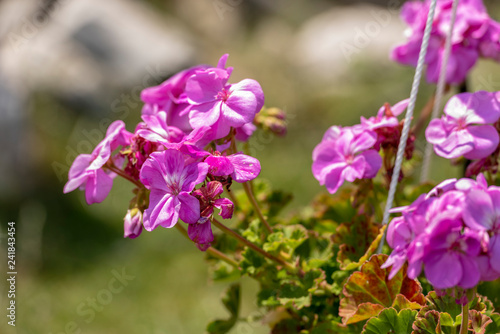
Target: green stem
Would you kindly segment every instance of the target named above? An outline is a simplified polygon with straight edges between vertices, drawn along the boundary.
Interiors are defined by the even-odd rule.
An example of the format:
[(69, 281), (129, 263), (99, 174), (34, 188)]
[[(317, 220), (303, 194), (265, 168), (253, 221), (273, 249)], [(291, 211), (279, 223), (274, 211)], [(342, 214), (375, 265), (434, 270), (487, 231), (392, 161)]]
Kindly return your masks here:
[(462, 305), (462, 321), (461, 325), (460, 334), (468, 334), (469, 330), (468, 332), (469, 313), (469, 303)]
[(212, 217), (212, 223), (216, 226), (222, 231), (238, 240), (239, 242), (255, 251), (259, 253), (265, 257), (281, 265), (286, 268), (293, 273), (296, 273), (296, 268), (292, 265), (279, 258), (272, 255), (262, 249), (248, 240), (244, 238), (240, 235), (234, 231), (227, 227), (216, 219)]
[(253, 194), (253, 192), (249, 183), (245, 181), (242, 185), (244, 189), (247, 196), (251, 203), (259, 218), (269, 233), (273, 232), (272, 228), (268, 222), (265, 218)]
[(114, 165), (112, 161), (111, 163), (109, 159), (105, 166), (107, 168), (111, 171), (124, 178), (131, 182), (135, 185), (140, 188), (143, 188), (144, 186), (143, 184), (126, 174), (121, 170)]
[(235, 207), (239, 207), (239, 202), (233, 192), (228, 189), (227, 193), (230, 199), (233, 203)]
[[(227, 263), (236, 268), (239, 268), (239, 264), (234, 260), (228, 257), (227, 255), (212, 247), (209, 247), (206, 251), (206, 252), (214, 257), (219, 259)], [(178, 231), (180, 231), (182, 235), (186, 237), (188, 240), (192, 241), (189, 237), (187, 232), (184, 227), (183, 227), (178, 223), (174, 226), (176, 227)]]
[[(253, 194), (253, 192), (249, 183), (247, 182), (242, 183), (242, 184), (246, 194), (249, 199), (259, 218), (269, 233), (273, 232), (271, 227), (267, 220), (265, 218)], [(231, 138), (231, 150), (233, 154), (237, 153), (237, 149), (234, 134)]]

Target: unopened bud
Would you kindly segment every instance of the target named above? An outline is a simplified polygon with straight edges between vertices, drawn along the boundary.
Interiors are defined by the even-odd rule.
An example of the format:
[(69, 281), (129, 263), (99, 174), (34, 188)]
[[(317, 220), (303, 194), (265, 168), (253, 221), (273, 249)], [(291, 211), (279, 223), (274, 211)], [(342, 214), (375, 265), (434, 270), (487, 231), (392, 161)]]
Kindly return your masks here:
[(278, 108), (268, 108), (264, 109), (256, 115), (255, 121), (254, 123), (258, 126), (279, 136), (283, 136), (287, 133), (286, 120), (286, 113), (282, 110)]
[(124, 238), (129, 238), (133, 239), (138, 237), (141, 233), (143, 228), (142, 223), (142, 212), (136, 208), (128, 210), (126, 215), (124, 219)]

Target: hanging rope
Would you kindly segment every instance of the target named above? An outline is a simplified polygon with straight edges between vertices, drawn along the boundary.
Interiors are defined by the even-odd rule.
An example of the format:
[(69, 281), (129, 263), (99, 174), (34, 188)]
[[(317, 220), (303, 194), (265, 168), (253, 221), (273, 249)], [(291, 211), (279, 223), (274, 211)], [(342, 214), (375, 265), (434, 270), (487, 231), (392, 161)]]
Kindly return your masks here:
[[(398, 149), (395, 166), (394, 167), (387, 200), (382, 222), (383, 226), (387, 224), (389, 219), (389, 211), (392, 207), (400, 173), (407, 141), (410, 129), (410, 124), (413, 116), (420, 83), (424, 67), (424, 63), (428, 48), (437, 0), (432, 0), (427, 18), (422, 44), (420, 51), (410, 96), (410, 101), (407, 109), (403, 128)], [(384, 234), (378, 248), (378, 252), (381, 252), (384, 241)]]
[[(453, 4), (451, 21), (450, 22), (450, 27), (446, 37), (445, 49), (444, 58), (440, 70), (440, 74), (436, 91), (436, 97), (434, 102), (433, 109), (431, 116), (431, 120), (438, 117), (444, 93), (444, 90), (446, 82), (446, 77), (447, 67), (449, 59), (451, 53), (452, 39), (453, 30), (455, 25), (459, 0), (454, 0)], [(432, 145), (428, 142), (426, 142), (425, 150), (420, 180), (421, 182), (425, 182), (428, 180), (428, 176), (430, 167), (432, 152), (433, 150)]]

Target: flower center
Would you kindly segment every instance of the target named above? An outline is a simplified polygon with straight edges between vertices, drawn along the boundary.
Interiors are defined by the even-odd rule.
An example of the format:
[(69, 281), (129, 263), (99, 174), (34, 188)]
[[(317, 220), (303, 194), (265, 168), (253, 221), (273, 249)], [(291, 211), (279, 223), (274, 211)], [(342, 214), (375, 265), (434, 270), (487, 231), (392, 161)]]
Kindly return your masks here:
[(168, 184), (168, 187), (171, 192), (174, 196), (177, 196), (179, 194), (180, 190), (179, 184), (175, 182)]
[(457, 122), (458, 126), (458, 130), (461, 130), (467, 127), (466, 119), (464, 118), (459, 118)]
[(350, 165), (350, 163), (351, 165), (354, 159), (354, 155), (350, 154), (346, 156), (346, 163)]
[(223, 100), (221, 101), (226, 102), (230, 95), (230, 94), (226, 89), (222, 89), (222, 91), (220, 91), (217, 95), (217, 99), (219, 100)]

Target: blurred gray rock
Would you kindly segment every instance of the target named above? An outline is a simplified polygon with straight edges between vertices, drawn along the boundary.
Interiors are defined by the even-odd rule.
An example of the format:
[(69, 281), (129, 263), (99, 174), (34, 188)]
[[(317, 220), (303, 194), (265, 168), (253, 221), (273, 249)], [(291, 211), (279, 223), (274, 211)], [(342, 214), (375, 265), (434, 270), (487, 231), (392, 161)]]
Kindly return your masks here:
[(288, 54), (291, 62), (303, 71), (305, 76), (317, 80), (333, 81), (349, 71), (351, 66), (361, 59), (368, 62), (379, 63), (389, 62), (388, 57), (391, 48), (404, 40), (403, 32), (405, 27), (399, 18), (399, 10), (395, 8), (366, 5), (357, 5), (348, 7), (335, 7), (328, 11), (318, 15), (305, 22), (296, 36)]
[(95, 94), (103, 89), (141, 82), (145, 75), (164, 77), (193, 62), (195, 54), (192, 37), (181, 23), (170, 17), (157, 13), (149, 6), (138, 1), (124, 0), (108, 0), (104, 1), (92, 0), (81, 1), (75, 0), (55, 0), (49, 10), (39, 7), (39, 2), (10, 0), (3, 3), (0, 13), (0, 31), (4, 32), (0, 68), (20, 89), (36, 90), (41, 87), (69, 94)]

